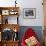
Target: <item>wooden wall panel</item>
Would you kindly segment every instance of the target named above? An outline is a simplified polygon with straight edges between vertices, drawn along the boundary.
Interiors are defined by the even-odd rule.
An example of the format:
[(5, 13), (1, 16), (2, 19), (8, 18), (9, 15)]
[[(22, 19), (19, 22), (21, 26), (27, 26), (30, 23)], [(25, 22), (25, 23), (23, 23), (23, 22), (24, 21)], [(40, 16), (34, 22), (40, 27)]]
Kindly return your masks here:
[(44, 26), (46, 26), (46, 0), (43, 1), (43, 2), (44, 14)]
[(43, 46), (46, 46), (46, 0), (43, 0), (43, 4), (44, 16), (44, 43), (45, 45)]

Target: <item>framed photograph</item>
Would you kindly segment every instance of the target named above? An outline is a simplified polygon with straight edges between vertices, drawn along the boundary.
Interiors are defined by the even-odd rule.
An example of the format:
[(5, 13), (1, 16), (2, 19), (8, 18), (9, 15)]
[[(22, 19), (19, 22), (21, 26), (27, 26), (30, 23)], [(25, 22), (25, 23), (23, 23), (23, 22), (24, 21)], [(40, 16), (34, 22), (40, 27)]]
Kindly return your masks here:
[(16, 15), (18, 12), (15, 10), (10, 10), (9, 13), (11, 15)]
[(9, 10), (2, 10), (2, 15), (9, 15)]
[(24, 8), (23, 10), (23, 14), (25, 15), (23, 15), (25, 19), (35, 19), (36, 17), (36, 8)]

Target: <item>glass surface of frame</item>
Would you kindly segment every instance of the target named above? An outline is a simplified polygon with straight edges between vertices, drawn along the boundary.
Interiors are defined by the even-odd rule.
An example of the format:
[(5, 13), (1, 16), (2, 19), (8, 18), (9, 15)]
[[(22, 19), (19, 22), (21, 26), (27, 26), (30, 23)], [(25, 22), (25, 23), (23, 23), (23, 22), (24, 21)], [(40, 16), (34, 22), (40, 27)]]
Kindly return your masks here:
[(2, 15), (9, 15), (9, 10), (2, 10)]
[(32, 19), (36, 18), (36, 8), (24, 8), (23, 10), (23, 14), (25, 15), (23, 15), (25, 19)]

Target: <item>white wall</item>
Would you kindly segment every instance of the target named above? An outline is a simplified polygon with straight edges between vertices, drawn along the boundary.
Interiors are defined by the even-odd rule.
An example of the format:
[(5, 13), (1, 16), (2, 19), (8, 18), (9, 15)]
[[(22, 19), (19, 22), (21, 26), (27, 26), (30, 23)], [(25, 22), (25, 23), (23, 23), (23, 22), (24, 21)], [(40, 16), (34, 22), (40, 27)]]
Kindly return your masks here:
[[(20, 12), (19, 13), (20, 15), (19, 20), (19, 24), (22, 26), (43, 26), (43, 11), (42, 0), (17, 0), (18, 5), (20, 8)], [(26, 8), (36, 8), (36, 18), (34, 19), (24, 19), (23, 16), (23, 9)], [(10, 6), (15, 6), (15, 5), (14, 1), (16, 0), (0, 0), (0, 6), (4, 7), (5, 5), (5, 7)]]
[(3, 7), (7, 7), (14, 6), (15, 5), (14, 1), (16, 0), (0, 0), (0, 6)]
[[(26, 0), (22, 1), (17, 1), (20, 2), (22, 8), (20, 8), (21, 10), (20, 15), (21, 13), (20, 18), (20, 25), (25, 26), (25, 25), (28, 26), (43, 26), (43, 11), (42, 0)], [(23, 16), (23, 8), (36, 8), (36, 19), (24, 19)]]

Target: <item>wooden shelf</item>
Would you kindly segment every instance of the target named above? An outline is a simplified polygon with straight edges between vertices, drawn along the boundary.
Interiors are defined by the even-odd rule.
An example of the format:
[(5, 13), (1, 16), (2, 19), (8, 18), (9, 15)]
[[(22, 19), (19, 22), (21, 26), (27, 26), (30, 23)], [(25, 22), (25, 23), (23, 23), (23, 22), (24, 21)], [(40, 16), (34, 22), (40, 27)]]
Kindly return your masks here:
[(6, 43), (7, 43), (11, 42), (9, 43), (15, 42), (19, 42), (19, 40), (14, 40), (16, 41), (9, 40), (11, 41), (2, 41)]
[(0, 45), (5, 46), (18, 46), (19, 41), (4, 41), (6, 42), (3, 41), (2, 43), (2, 40)]
[(13, 32), (15, 28), (18, 32), (20, 28), (20, 27), (17, 23), (16, 25), (14, 24), (0, 24), (1, 31), (6, 28), (9, 28), (13, 30)]
[[(4, 29), (8, 28), (8, 29), (12, 29), (10, 30), (11, 31), (11, 30), (14, 31), (14, 33), (15, 33), (15, 29), (16, 29), (16, 31), (18, 33), (19, 30), (20, 28), (19, 24), (18, 24), (18, 17), (19, 17), (19, 7), (0, 7), (0, 20), (1, 20), (1, 24), (0, 24), (0, 31), (2, 34)], [(17, 42), (15, 38), (15, 41), (13, 41), (13, 40), (15, 36), (13, 37), (13, 39), (10, 39), (9, 41), (6, 41), (4, 39), (2, 39), (3, 37), (1, 37), (0, 46), (18, 46), (18, 43), (19, 42), (17, 38)], [(17, 18), (15, 20), (17, 19), (17, 21), (14, 21), (17, 22), (17, 24), (9, 24), (8, 21), (7, 17), (9, 17), (9, 16), (14, 16), (15, 17), (17, 16)], [(3, 35), (1, 34), (1, 36)], [(16, 35), (18, 35), (16, 34)], [(16, 36), (18, 38), (17, 36)], [(16, 13), (17, 12), (17, 13)], [(6, 18), (6, 19), (5, 19)], [(13, 34), (12, 34), (13, 35)], [(14, 34), (15, 35), (15, 34)]]

